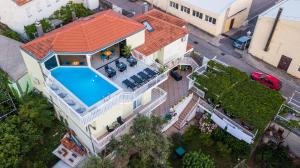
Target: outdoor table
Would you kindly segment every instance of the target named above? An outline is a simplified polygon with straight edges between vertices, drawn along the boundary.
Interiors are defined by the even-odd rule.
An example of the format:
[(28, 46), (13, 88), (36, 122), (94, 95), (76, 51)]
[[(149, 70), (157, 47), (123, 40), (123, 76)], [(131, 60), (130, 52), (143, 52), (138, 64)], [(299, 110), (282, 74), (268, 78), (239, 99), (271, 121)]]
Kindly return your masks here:
[(112, 54), (112, 52), (110, 51), (106, 51), (105, 50), (104, 55), (109, 56), (113, 55)]
[(175, 149), (177, 150), (175, 151), (178, 156), (182, 157), (186, 152), (184, 148), (183, 147), (179, 147)]

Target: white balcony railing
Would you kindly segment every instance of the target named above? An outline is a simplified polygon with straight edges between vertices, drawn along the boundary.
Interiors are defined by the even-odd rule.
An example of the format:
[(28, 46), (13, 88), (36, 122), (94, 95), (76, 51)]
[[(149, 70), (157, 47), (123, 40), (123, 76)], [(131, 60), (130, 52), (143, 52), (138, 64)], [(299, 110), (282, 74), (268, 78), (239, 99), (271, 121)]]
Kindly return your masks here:
[(113, 132), (107, 133), (97, 138), (94, 138), (95, 146), (96, 144), (97, 148), (101, 150), (102, 149), (108, 144), (113, 137), (117, 137), (121, 135), (132, 126), (133, 120), (138, 114), (146, 115), (150, 115), (153, 110), (161, 104), (167, 99), (167, 92), (157, 87), (153, 89), (152, 90), (152, 97), (150, 102), (134, 110), (132, 114), (128, 117), (126, 118), (124, 123), (115, 129)]

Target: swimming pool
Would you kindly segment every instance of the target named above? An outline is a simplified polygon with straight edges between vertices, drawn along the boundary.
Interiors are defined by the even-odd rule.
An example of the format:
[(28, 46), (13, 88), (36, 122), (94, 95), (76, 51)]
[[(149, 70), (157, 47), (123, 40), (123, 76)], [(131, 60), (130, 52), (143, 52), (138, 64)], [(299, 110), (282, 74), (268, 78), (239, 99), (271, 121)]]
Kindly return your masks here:
[(84, 103), (89, 107), (111, 94), (118, 90), (115, 86), (111, 84), (107, 81), (98, 75), (89, 68), (87, 67), (78, 67), (74, 68), (70, 67), (58, 67), (51, 71), (51, 75), (63, 85), (76, 96)]

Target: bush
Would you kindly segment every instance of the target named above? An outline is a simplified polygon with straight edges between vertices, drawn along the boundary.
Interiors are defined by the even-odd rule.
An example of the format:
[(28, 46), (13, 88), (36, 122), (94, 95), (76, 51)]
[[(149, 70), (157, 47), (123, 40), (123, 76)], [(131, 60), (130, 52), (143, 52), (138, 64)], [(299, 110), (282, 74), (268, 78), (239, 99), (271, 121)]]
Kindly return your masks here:
[(43, 32), (46, 32), (44, 33), (48, 32), (53, 28), (50, 22), (46, 19), (42, 19), (41, 21), (40, 19), (40, 22), (42, 26)]
[(35, 34), (37, 31), (35, 24), (29, 24), (31, 25), (24, 26), (25, 32), (29, 39), (31, 39), (31, 40), (35, 38)]
[(17, 41), (21, 41), (21, 38), (19, 34), (9, 29), (7, 29), (3, 31), (2, 34), (3, 35), (9, 38), (13, 39)]
[(213, 159), (210, 156), (203, 153), (201, 151), (197, 152), (193, 151), (195, 152), (190, 152), (185, 155), (183, 159), (183, 168), (215, 168), (215, 164)]

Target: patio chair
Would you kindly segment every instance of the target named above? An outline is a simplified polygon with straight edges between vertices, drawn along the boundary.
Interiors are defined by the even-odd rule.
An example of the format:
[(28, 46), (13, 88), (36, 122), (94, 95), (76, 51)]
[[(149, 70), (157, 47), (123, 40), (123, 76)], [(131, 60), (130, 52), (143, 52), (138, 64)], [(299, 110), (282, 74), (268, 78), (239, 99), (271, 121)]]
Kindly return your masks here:
[(106, 72), (109, 78), (111, 78), (115, 76), (116, 75), (116, 71), (112, 68), (107, 65), (105, 65), (104, 69), (105, 67), (105, 72)]
[(134, 66), (137, 65), (137, 60), (131, 56), (127, 58), (127, 61), (132, 68)]
[(63, 65), (69, 65), (72, 64), (68, 61), (64, 61)]
[(150, 76), (153, 77), (157, 75), (159, 73), (155, 71), (154, 71), (149, 68), (147, 68), (143, 70)]
[(143, 81), (146, 81), (150, 79), (150, 78), (147, 74), (142, 71), (138, 73), (138, 77), (139, 76), (143, 79), (145, 80)]
[(125, 63), (118, 61), (120, 60), (116, 60), (115, 63), (116, 66), (119, 70), (121, 72), (125, 71), (127, 68), (126, 64), (123, 64)]
[(123, 120), (120, 115), (117, 119), (117, 121), (121, 126), (124, 122)]
[(105, 55), (104, 54), (100, 55), (100, 58), (103, 60), (109, 58)]
[(132, 89), (133, 91), (136, 87), (136, 85), (132, 82), (127, 79), (121, 82), (127, 86), (127, 87)]
[(85, 65), (85, 62), (81, 61), (80, 64), (81, 66)]
[(143, 84), (144, 81), (142, 79), (135, 75), (134, 75), (130, 77), (135, 83), (140, 85)]
[(108, 132), (111, 132), (115, 130), (110, 128), (109, 128), (108, 124), (106, 127), (106, 128)]

